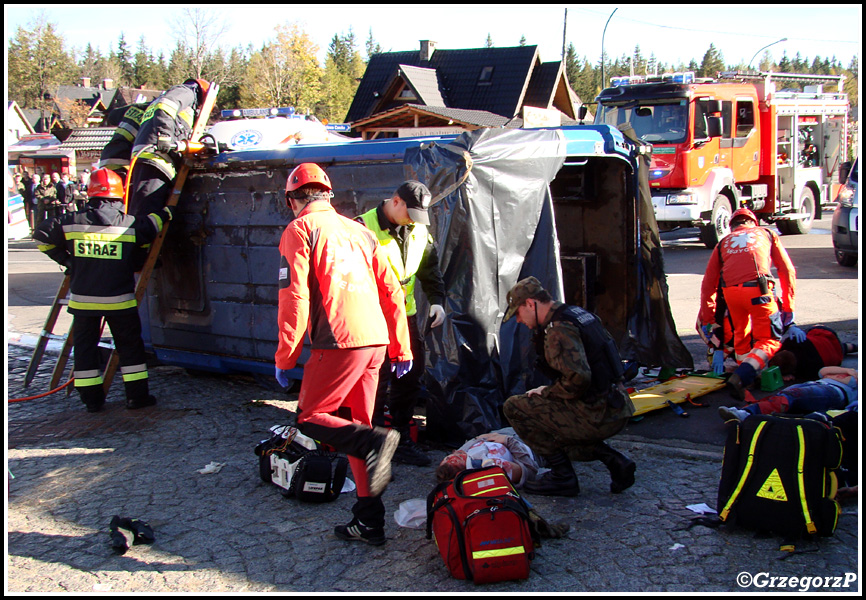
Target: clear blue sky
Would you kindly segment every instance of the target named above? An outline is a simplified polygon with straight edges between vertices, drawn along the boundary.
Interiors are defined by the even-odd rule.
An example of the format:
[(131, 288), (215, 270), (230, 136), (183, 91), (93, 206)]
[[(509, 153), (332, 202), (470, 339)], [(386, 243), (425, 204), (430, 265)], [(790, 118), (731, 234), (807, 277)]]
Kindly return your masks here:
[(603, 46), (612, 58), (631, 53), (637, 43), (646, 58), (652, 53), (659, 60), (669, 64), (694, 58), (699, 62), (711, 42), (722, 52), (725, 63), (748, 62), (760, 48), (786, 36), (789, 41), (773, 45), (769, 50), (777, 61), (785, 50), (791, 59), (798, 51), (807, 58), (836, 56), (846, 67), (854, 55), (860, 55), (862, 11), (861, 5), (732, 5), (710, 4), (652, 5), (548, 5), (444, 5), (407, 3), (394, 5), (266, 5), (242, 4), (239, 11), (219, 5), (149, 5), (140, 3), (129, 5), (130, 15), (124, 14), (123, 4), (97, 5), (4, 5), (7, 40), (19, 26), (27, 26), (41, 10), (56, 25), (70, 47), (83, 49), (89, 41), (106, 54), (122, 33), (133, 49), (143, 34), (147, 46), (157, 54), (163, 49), (167, 57), (175, 42), (168, 16), (183, 7), (206, 7), (222, 16), (228, 27), (221, 44), (228, 48), (252, 44), (256, 48), (273, 37), (275, 24), (298, 22), (319, 47), (321, 59), (333, 34), (345, 34), (352, 27), (361, 49), (372, 28), (373, 37), (386, 50), (399, 51), (416, 49), (420, 39), (433, 39), (440, 48), (482, 47), (490, 33), (495, 46), (516, 46), (524, 35), (527, 44), (539, 46), (542, 61), (559, 60), (562, 45), (564, 12), (568, 8), (566, 42), (574, 45), (578, 54), (597, 61), (600, 56), (604, 26), (613, 9), (617, 9), (607, 28)]

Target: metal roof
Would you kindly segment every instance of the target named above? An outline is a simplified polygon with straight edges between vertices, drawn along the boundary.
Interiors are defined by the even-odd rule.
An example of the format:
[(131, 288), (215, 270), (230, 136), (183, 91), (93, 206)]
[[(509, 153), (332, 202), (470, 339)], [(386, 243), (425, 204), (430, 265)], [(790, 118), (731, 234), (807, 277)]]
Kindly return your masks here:
[(77, 128), (72, 131), (65, 141), (61, 144), (61, 148), (68, 149), (73, 149), (77, 151), (89, 151), (102, 150), (112, 137), (116, 128), (100, 128)]

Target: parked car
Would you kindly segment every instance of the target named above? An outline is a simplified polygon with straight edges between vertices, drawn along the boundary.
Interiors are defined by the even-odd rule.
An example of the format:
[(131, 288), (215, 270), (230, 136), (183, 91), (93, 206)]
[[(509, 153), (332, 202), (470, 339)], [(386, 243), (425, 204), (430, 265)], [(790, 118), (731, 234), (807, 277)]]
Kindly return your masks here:
[(859, 230), (858, 217), (858, 172), (859, 158), (854, 161), (846, 182), (840, 189), (836, 199), (837, 205), (832, 218), (832, 238), (837, 262), (843, 266), (852, 267), (856, 265), (858, 258), (858, 234)]

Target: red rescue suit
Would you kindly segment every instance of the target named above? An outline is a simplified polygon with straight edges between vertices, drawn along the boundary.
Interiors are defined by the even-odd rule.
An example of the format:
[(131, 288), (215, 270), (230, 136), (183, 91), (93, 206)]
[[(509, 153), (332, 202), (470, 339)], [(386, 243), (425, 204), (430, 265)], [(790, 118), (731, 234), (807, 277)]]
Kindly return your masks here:
[(313, 353), (304, 366), (304, 377), (298, 405), (298, 423), (306, 435), (339, 448), (348, 455), (359, 497), (369, 496), (364, 449), (368, 442), (379, 371), (387, 353), (395, 363), (412, 360), (403, 292), (375, 235), (360, 224), (339, 215), (327, 201), (316, 201), (308, 204), (283, 232), (279, 245), (280, 257), (278, 319), (278, 346), (275, 357), (276, 367), (286, 370), (295, 367), (301, 354), (305, 332), (309, 331)]
[[(702, 326), (715, 323), (717, 292), (721, 288), (734, 330), (734, 346), (737, 362), (750, 365), (759, 372), (781, 346), (780, 340), (783, 328), (771, 278), (771, 265), (776, 267), (781, 290), (782, 311), (793, 314), (796, 271), (777, 234), (748, 221), (735, 229), (719, 243), (709, 260), (701, 288), (701, 304), (699, 319)], [(767, 291), (761, 289), (760, 276), (767, 276)]]

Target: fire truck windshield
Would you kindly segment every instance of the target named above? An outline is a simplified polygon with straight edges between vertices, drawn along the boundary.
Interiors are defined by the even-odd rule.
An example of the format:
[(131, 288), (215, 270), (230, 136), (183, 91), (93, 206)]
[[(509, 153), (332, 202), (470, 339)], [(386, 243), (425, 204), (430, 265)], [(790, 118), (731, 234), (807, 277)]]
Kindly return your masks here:
[(635, 102), (602, 104), (600, 118), (595, 122), (616, 127), (624, 123), (630, 123), (634, 129), (638, 138), (645, 142), (652, 143), (682, 143), (686, 141), (688, 116), (688, 104), (686, 100), (678, 100), (671, 102)]

